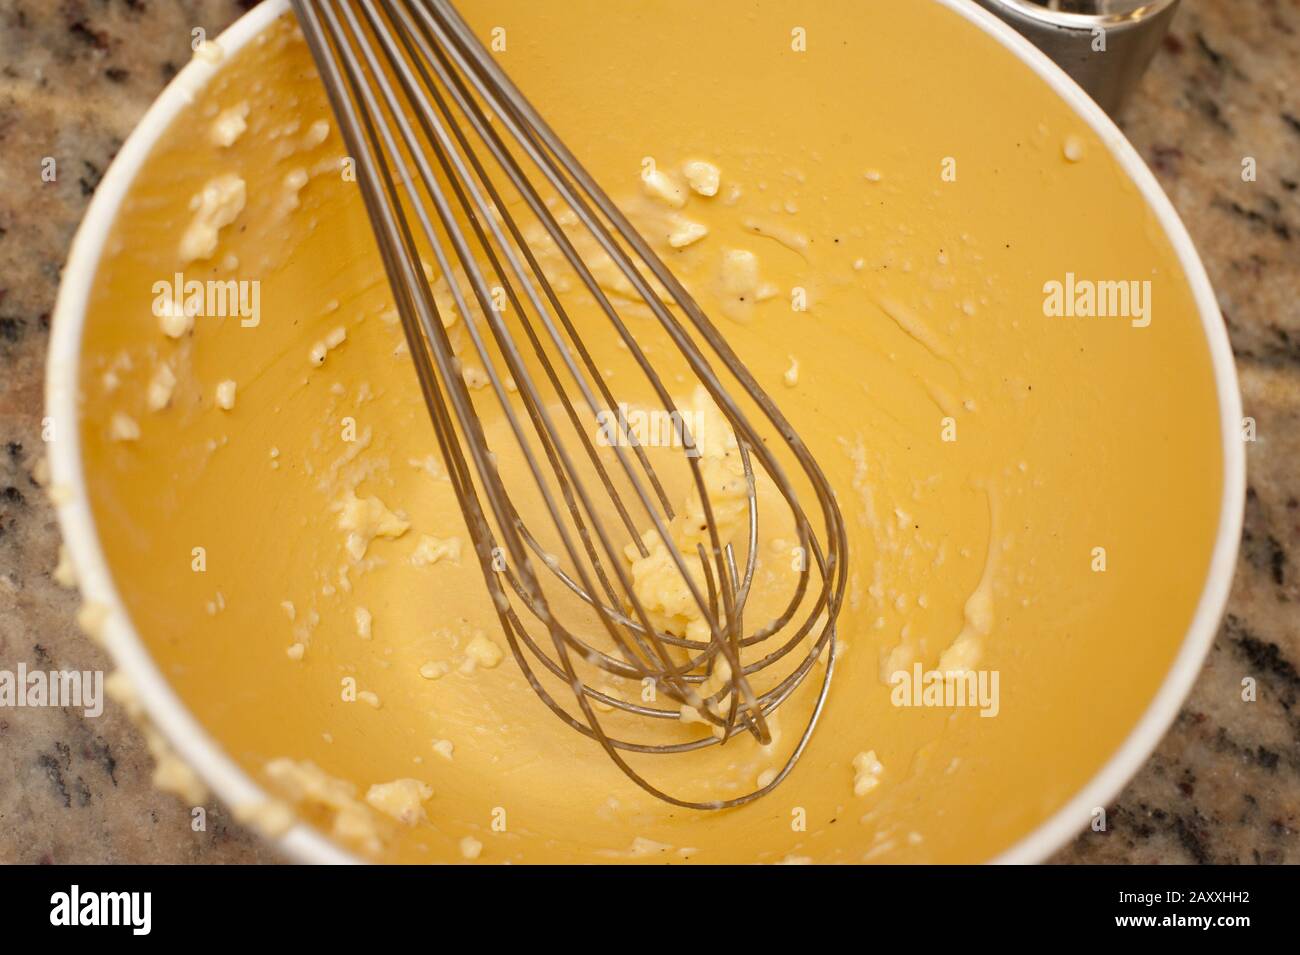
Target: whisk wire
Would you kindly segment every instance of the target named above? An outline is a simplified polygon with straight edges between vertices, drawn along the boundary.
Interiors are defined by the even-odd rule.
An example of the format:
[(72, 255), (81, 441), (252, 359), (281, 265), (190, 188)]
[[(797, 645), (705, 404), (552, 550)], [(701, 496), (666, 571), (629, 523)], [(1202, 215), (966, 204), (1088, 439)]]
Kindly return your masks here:
[[(644, 790), (674, 805), (707, 810), (741, 805), (769, 792), (787, 776), (806, 747), (823, 708), (834, 669), (834, 626), (846, 580), (846, 537), (833, 492), (809, 450), (688, 292), (517, 89), (448, 0), (292, 0), (350, 151), (438, 444), (513, 656), (533, 691), (568, 725), (598, 742), (621, 770)], [(578, 409), (615, 408), (615, 395), (509, 206), (521, 201), (608, 323), (676, 428), (704, 532), (690, 559), (672, 537), (679, 516), (642, 442), (620, 414), (608, 451), (650, 528), (643, 535)], [(551, 208), (554, 201), (567, 210), (634, 291), (727, 422), (744, 476), (747, 529), (743, 573), (731, 541), (723, 540), (701, 461), (699, 443), (649, 357)], [(743, 726), (764, 746), (775, 741), (769, 719), (820, 660), (826, 667), (804, 729), (774, 779), (739, 797), (701, 800), (674, 796), (654, 784), (622, 755), (684, 753), (725, 742)], [(567, 563), (556, 559), (525, 523), (503, 478), (421, 257), (421, 238), (430, 250), (485, 377)], [(758, 565), (758, 482), (753, 460), (788, 508), (804, 559), (784, 610), (747, 635), (743, 627)], [(674, 568), (707, 630), (707, 640), (657, 626), (631, 575), (627, 553), (649, 558), (652, 538)], [(710, 349), (777, 434), (810, 485), (824, 518), (825, 549), (777, 455), (724, 386), (695, 336)], [(688, 708), (711, 732), (698, 739), (645, 742), (608, 733), (594, 704), (654, 722), (683, 721)], [(612, 652), (596, 647), (556, 615), (532, 559), (589, 609), (611, 639)], [(581, 677), (577, 660), (618, 679), (648, 681), (677, 708), (632, 702)], [(761, 692), (750, 682), (802, 645), (807, 654)], [(571, 689), (581, 720), (557, 700), (540, 676), (547, 673)], [(509, 594), (547, 631), (554, 656), (534, 640)], [(742, 652), (789, 628), (791, 634), (763, 657), (746, 661)], [(517, 149), (557, 198), (545, 200), (515, 155)], [(578, 438), (578, 458), (567, 449), (552, 408)], [(479, 154), (481, 148), (515, 192), (507, 198)], [(612, 510), (628, 541), (621, 548), (601, 517)], [(545, 394), (520, 347), (521, 332), (547, 385)], [(494, 303), (489, 274), (506, 298), (512, 323)], [(599, 498), (587, 488), (581, 458), (600, 485)], [(691, 322), (690, 332), (672, 312), (661, 294)], [(822, 583), (810, 596), (813, 569)], [(456, 274), (468, 284), (477, 312)]]
[[(523, 560), (526, 572), (523, 581), (523, 587), (515, 587), (529, 602), (540, 619), (551, 625), (552, 633), (557, 641), (557, 650), (567, 658), (567, 653), (559, 642), (562, 638), (571, 643), (577, 643), (568, 633), (557, 629), (540, 594), (540, 588), (532, 578), (531, 566), (515, 544), (516, 538), (512, 535), (506, 534), (507, 541), (514, 552), (513, 556), (516, 561)], [(701, 704), (691, 687), (683, 683), (677, 667), (661, 646), (657, 646), (663, 666), (660, 677), (666, 681), (669, 692), (680, 696), (693, 705)], [(444, 376), (450, 375), (453, 383), (452, 392), (453, 403), (459, 398), (468, 399), (459, 375), (448, 369), (449, 364), (454, 366), (454, 360), (449, 363), (445, 360), (450, 352), (450, 344), (445, 342), (445, 335), (440, 322), (429, 322), (426, 317), (424, 322), (426, 333), (431, 325), (436, 334), (444, 336), (444, 347), (438, 355), (440, 359), (440, 373)], [(354, 84), (354, 89), (359, 97), (366, 103), (372, 116), (377, 113), (377, 104), (367, 88), (355, 83), (356, 74), (355, 60), (345, 58), (345, 65), (348, 69), (349, 78)], [(511, 519), (513, 515), (508, 509), (508, 501), (504, 508), (501, 501), (491, 493), (494, 489), (490, 483), (488, 489), (490, 502), (497, 512), (498, 521), (507, 528), (512, 528)], [(417, 207), (417, 213), (428, 236), (433, 241), (442, 266), (445, 270), (450, 271), (449, 267), (422, 207)], [(547, 505), (558, 528), (565, 539), (565, 544), (571, 555), (576, 560), (572, 545), (567, 536), (564, 525), (558, 516), (554, 502), (547, 494)], [(428, 169), (425, 165), (421, 170), (424, 175), (425, 181), (436, 201), (440, 202), (442, 197), (437, 184), (428, 173)], [(536, 463), (531, 457), (531, 452), (516, 421), (512, 421), (512, 425), (526, 453), (530, 455), (529, 464), (535, 473), (538, 469)], [(382, 145), (387, 147), (391, 155), (396, 155), (396, 147), (388, 130), (381, 126), (378, 133), (387, 141)], [(617, 629), (613, 629), (614, 635), (624, 653), (628, 653), (628, 647), (621, 639)], [(364, 42), (354, 18), (349, 17), (354, 37), (359, 37)], [(477, 266), (470, 257), (466, 256), (462, 259), (472, 272), (477, 272)], [(413, 193), (411, 178), (402, 169), (404, 186)], [(650, 629), (649, 621), (643, 609), (637, 607), (646, 628)], [(409, 245), (408, 252), (413, 253), (414, 245), (410, 241), (409, 230), (402, 229)], [(390, 198), (395, 196), (396, 191), (390, 179), (386, 178)], [(331, 11), (326, 9), (326, 16), (334, 27), (338, 29), (338, 21), (331, 16)], [(478, 429), (478, 419), (470, 415), (471, 420), (467, 422), (474, 431)], [(571, 681), (575, 678), (570, 667), (565, 666), (565, 674)], [(462, 299), (458, 304), (464, 314), (471, 314)], [(427, 289), (425, 306), (436, 311), (428, 300)], [(372, 57), (370, 63), (372, 71), (378, 71)], [(486, 356), (480, 340), (479, 345), (480, 354)], [(344, 13), (347, 17), (351, 11), (344, 7)], [(612, 554), (613, 550), (607, 541), (607, 548)], [(441, 204), (440, 212), (446, 209), (445, 204)], [(648, 672), (643, 666), (640, 673), (644, 674)], [(485, 313), (491, 317), (493, 313), (489, 310)], [(478, 331), (471, 327), (471, 335)], [(624, 585), (630, 587), (625, 577)], [(444, 216), (444, 223), (448, 220), (449, 216)], [(482, 284), (481, 275), (477, 281)], [(495, 478), (495, 468), (491, 474)], [(405, 130), (409, 135), (409, 126)], [(477, 445), (472, 449), (478, 451)], [(372, 123), (370, 130), (375, 129)], [(507, 413), (511, 412), (507, 405)], [(367, 52), (363, 45), (363, 52)], [(406, 274), (410, 274), (409, 267)], [(479, 442), (485, 446), (485, 442)]]
[[(452, 230), (451, 238), (462, 264), (470, 274), (481, 305), (490, 319), (492, 327), (504, 349), (513, 350), (514, 344), (508, 334), (501, 331), (502, 326), (494, 311), (488, 308), (488, 295), (483, 277), (462, 236)], [(475, 188), (458, 156), (452, 153), (451, 158), (457, 167), (451, 181), (463, 198), (462, 185), (468, 186), (478, 210), (496, 234), (497, 241), (503, 244), (505, 251), (511, 258), (515, 273), (526, 284), (527, 279), (514, 256), (511, 247), (503, 243), (499, 232), (490, 218), (490, 212)], [(439, 187), (422, 155), (417, 153), (415, 158), (427, 191), (433, 199), (445, 227), (451, 228), (452, 215)], [(670, 685), (693, 705), (699, 706), (700, 702), (688, 686), (683, 683), (677, 666), (662, 647), (656, 646), (660, 664), (664, 667)], [(539, 468), (523, 431), (504, 397), (504, 391), (495, 371), (490, 371), (494, 387), (506, 408), (507, 416), (533, 471)], [(539, 403), (530, 379), (516, 356), (507, 355), (514, 372), (523, 386), (524, 394), (529, 398), (528, 407), (535, 418), (546, 419), (546, 411)], [(383, 88), (385, 99), (390, 113), (399, 127), (405, 144), (411, 149), (416, 141), (413, 133), (389, 89)], [(446, 169), (449, 145), (445, 131), (435, 118), (425, 112), (420, 114), (425, 120), (432, 120), (426, 128), (431, 127), (434, 135), (431, 140), (440, 161)], [(437, 242), (434, 231), (422, 206), (416, 205), (416, 213), (427, 235), (434, 244), (434, 251), (445, 274), (450, 272), (450, 265), (441, 247)], [(372, 52), (349, 9), (344, 8), (344, 12), (372, 72), (377, 74), (379, 69)], [(402, 80), (409, 93), (419, 98), (421, 106), (427, 106), (420, 90), (411, 87), (409, 75), (389, 44), (388, 38), (380, 35), (388, 49), (390, 65), (402, 69)], [(565, 459), (565, 471), (583, 499), (583, 504), (594, 519), (595, 514), (571, 463)], [(475, 326), (469, 325), (469, 332), (486, 367), (490, 370), (491, 364), (484, 344)], [(452, 292), (463, 315), (469, 313), (458, 287), (453, 287)], [(403, 182), (413, 201), (417, 201), (410, 176), (403, 176)], [(380, 128), (390, 153), (397, 148), (387, 130)], [(606, 548), (611, 560), (617, 561), (617, 553), (609, 540), (605, 539)], [(544, 427), (537, 430), (540, 435), (552, 434), (550, 422), (543, 421)], [(372, 110), (375, 106), (374, 99), (366, 90), (364, 96)], [(642, 609), (637, 607), (647, 630), (650, 624)], [(548, 495), (547, 505), (555, 518), (555, 505)], [(368, 16), (373, 17), (373, 10), (367, 2), (363, 7)], [(562, 344), (553, 326), (549, 328), (555, 341)], [(565, 533), (565, 545), (572, 555), (572, 546)], [(658, 515), (647, 506), (650, 516), (658, 522)], [(679, 559), (679, 568), (685, 576), (685, 564)], [(623, 586), (630, 589), (630, 583), (624, 575)], [(565, 530), (557, 517), (556, 522), (563, 535)], [(667, 532), (660, 522), (659, 529), (662, 534)], [(604, 536), (597, 521), (597, 532)], [(534, 306), (541, 310), (534, 296)], [(581, 385), (585, 383), (575, 374)], [(561, 447), (559, 453), (562, 458), (564, 453)], [(532, 298), (531, 286), (527, 287)], [(577, 517), (576, 508), (571, 511)], [(372, 28), (377, 26), (372, 19)], [(644, 493), (639, 490), (644, 501)]]

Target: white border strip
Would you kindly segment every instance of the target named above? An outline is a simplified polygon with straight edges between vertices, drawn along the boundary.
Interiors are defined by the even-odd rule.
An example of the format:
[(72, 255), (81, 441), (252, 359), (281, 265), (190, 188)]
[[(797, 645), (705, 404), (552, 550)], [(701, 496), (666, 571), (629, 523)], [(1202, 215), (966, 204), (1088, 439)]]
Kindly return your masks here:
[[(221, 748), (179, 700), (140, 639), (117, 592), (102, 551), (87, 498), (81, 458), (77, 385), (87, 302), (103, 248), (122, 201), (158, 138), (221, 67), (195, 58), (180, 71), (146, 113), (108, 169), (73, 240), (56, 304), (46, 371), (46, 406), (57, 438), (48, 444), (53, 486), (68, 490), (65, 501), (57, 506), (58, 519), (86, 601), (109, 607), (102, 637), (108, 651), (133, 684), (150, 719), (178, 752), (229, 806), (256, 804), (268, 796)], [(1212, 288), (1184, 226), (1148, 168), (1111, 120), (1060, 68), (1001, 20), (966, 0), (933, 0), (985, 32), (1024, 62), (1097, 133), (1142, 192), (1174, 248), (1196, 299), (1215, 372), (1223, 435), (1224, 483), (1218, 534), (1205, 587), (1184, 643), (1153, 702), (1112, 758), (1077, 795), (1029, 835), (993, 860), (999, 864), (1041, 861), (1086, 827), (1091, 808), (1107, 804), (1135, 773), (1169, 727), (1199, 673), (1225, 605), (1234, 570), (1244, 510), (1245, 456), (1239, 433), (1242, 412), (1233, 357)], [(299, 823), (275, 842), (290, 857), (303, 862), (343, 863), (360, 861), (307, 824)], [(235, 53), (288, 10), (288, 0), (266, 0), (217, 37), (225, 56)]]

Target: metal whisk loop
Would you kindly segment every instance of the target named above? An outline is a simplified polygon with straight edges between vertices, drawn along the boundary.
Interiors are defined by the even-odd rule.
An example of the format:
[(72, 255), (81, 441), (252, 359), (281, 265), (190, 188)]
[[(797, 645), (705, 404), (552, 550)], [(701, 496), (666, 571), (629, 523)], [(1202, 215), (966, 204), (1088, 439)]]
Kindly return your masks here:
[[(769, 792), (789, 774), (811, 737), (832, 679), (834, 629), (847, 577), (845, 530), (832, 489), (806, 446), (696, 302), (517, 89), (447, 0), (292, 0), (357, 169), (359, 183), (445, 466), (514, 658), (534, 691), (566, 724), (598, 742), (626, 775), (649, 793), (677, 806), (707, 810), (738, 806)], [(630, 764), (625, 754), (681, 754), (726, 742), (739, 729), (772, 744), (771, 716), (823, 660), (825, 670), (802, 732), (775, 778), (749, 793), (728, 799), (694, 800), (668, 794)], [(639, 337), (580, 252), (577, 237), (593, 242), (635, 295), (625, 297), (647, 312), (730, 430), (729, 493), (744, 492), (743, 540), (723, 539), (699, 441)], [(570, 311), (575, 305), (539, 260), (538, 241), (548, 242), (580, 284), (584, 313), (602, 317), (671, 422), (681, 453), (657, 463), (621, 413), (616, 438), (598, 447), (590, 415), (621, 406)], [(783, 503), (805, 557), (781, 612), (746, 632), (758, 564), (761, 484)], [(635, 584), (630, 564), (662, 554), (693, 607), (698, 628), (658, 621)], [(491, 397), (496, 448), (475, 400), (422, 258), (423, 249), (442, 277)], [(659, 470), (684, 466), (692, 489), (690, 549), (675, 541), (672, 530), (689, 516), (675, 508)], [(788, 455), (816, 499), (820, 528), (809, 519), (780, 458)], [(636, 702), (595, 681), (603, 676), (651, 687), (653, 697)], [(714, 365), (722, 366), (758, 414), (761, 431), (721, 381)], [(501, 447), (520, 460), (520, 478), (507, 480), (498, 471)], [(527, 525), (518, 504), (526, 495), (546, 527), (540, 535)], [(680, 739), (688, 713), (708, 731), (698, 738)], [(529, 239), (511, 208), (531, 216), (541, 238)], [(596, 709), (616, 714), (621, 731), (607, 732)], [(568, 602), (584, 610), (568, 622), (556, 608)], [(590, 638), (596, 622), (610, 641), (601, 647)], [(569, 707), (557, 700), (557, 682), (573, 693)], [(493, 288), (503, 293), (509, 308), (495, 308)], [(531, 634), (526, 618), (550, 639)]]

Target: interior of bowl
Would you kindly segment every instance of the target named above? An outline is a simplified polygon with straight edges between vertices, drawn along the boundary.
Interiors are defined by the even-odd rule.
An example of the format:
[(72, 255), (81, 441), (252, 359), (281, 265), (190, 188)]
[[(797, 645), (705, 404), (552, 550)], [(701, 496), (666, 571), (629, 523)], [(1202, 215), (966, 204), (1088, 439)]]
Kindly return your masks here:
[[(943, 3), (825, 2), (793, 14), (785, 4), (663, 2), (651, 6), (480, 0), (463, 11), (480, 36), (501, 40), (500, 62), (720, 326), (825, 469), (849, 526), (850, 572), (826, 711), (796, 769), (770, 796), (723, 813), (677, 809), (632, 786), (601, 751), (545, 709), (510, 658), (449, 485), (347, 154), (302, 36), (286, 14), (221, 60), (214, 75), (156, 139), (123, 192), (87, 292), (77, 368), (79, 459), (55, 457), (56, 478), (79, 465), (120, 628), (110, 645), (140, 647), (178, 706), (221, 754), (289, 811), (350, 853), (388, 861), (983, 861), (1005, 852), (1051, 819), (1065, 832), (1085, 826), (1099, 773), (1113, 789), (1167, 722), (1198, 663), (1222, 600), (1241, 461), (1224, 435), (1235, 399), (1222, 341), (1207, 336), (1211, 302), (1184, 236), (1095, 109), (1080, 111), (982, 26)], [(780, 765), (816, 695), (812, 680), (783, 706), (775, 743), (741, 737), (685, 757), (646, 757), (655, 778), (704, 798), (727, 798)], [(571, 308), (611, 383), (630, 381), (631, 359), (574, 288)], [(691, 393), (648, 314), (622, 303), (673, 387)], [(966, 706), (924, 691), (933, 671), (970, 674)], [(790, 547), (778, 527), (759, 539), (772, 589)], [(702, 160), (721, 172), (716, 195), (686, 189), (683, 165)], [(682, 185), (680, 206), (645, 186), (645, 159)], [(705, 230), (680, 247), (671, 239), (684, 220)], [(203, 291), (199, 315), (183, 314), (192, 281)], [(449, 310), (455, 330), (482, 318)], [(72, 539), (80, 567), (90, 546)], [(737, 253), (753, 271), (736, 279)]]

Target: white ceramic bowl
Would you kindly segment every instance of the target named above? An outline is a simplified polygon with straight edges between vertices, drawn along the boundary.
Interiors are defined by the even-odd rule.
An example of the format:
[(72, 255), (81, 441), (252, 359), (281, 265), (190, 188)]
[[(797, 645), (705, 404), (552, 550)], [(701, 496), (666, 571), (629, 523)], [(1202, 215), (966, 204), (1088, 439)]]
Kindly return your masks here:
[[(108, 607), (102, 638), (114, 661), (129, 677), (147, 714), (176, 750), (228, 805), (263, 801), (268, 795), (221, 748), (190, 713), (163, 676), (133, 626), (106, 563), (88, 502), (79, 439), (77, 380), (87, 302), (106, 239), (124, 196), (159, 137), (221, 67), (196, 58), (181, 70), (147, 112), (109, 168), (74, 239), (56, 305), (47, 367), (46, 404), (54, 435), (49, 448), (52, 482), (62, 490), (57, 515), (86, 600)], [(1214, 368), (1223, 441), (1223, 490), (1216, 542), (1196, 612), (1172, 667), (1138, 723), (1104, 767), (1047, 821), (991, 862), (1021, 863), (1042, 861), (1074, 835), (1092, 807), (1105, 805), (1139, 769), (1171, 724), (1200, 671), (1222, 615), (1233, 574), (1243, 518), (1245, 479), (1244, 446), (1238, 437), (1243, 413), (1229, 341), (1208, 278), (1183, 224), (1147, 166), (1107, 115), (1056, 65), (1012, 29), (979, 7), (961, 0), (933, 0), (986, 32), (1033, 70), (1102, 140), (1145, 198), (1177, 254), (1196, 301)], [(304, 862), (359, 862), (307, 824), (298, 824), (277, 841), (289, 857)], [(227, 55), (240, 49), (289, 8), (288, 0), (266, 0), (225, 31), (216, 41)]]

